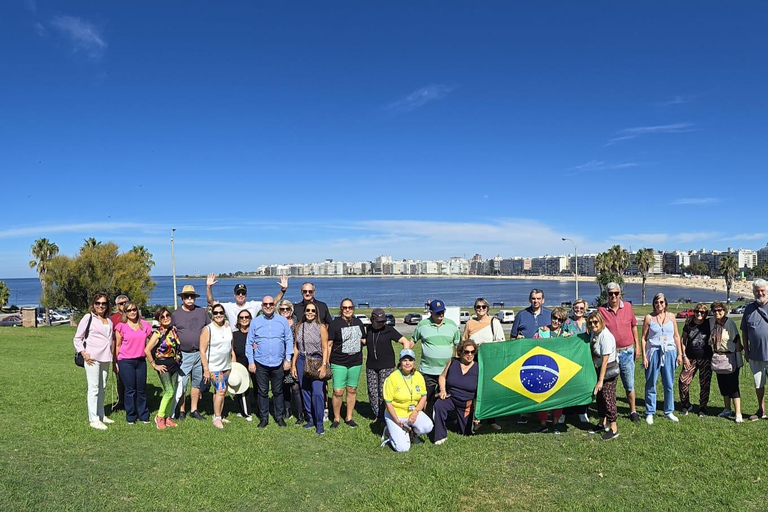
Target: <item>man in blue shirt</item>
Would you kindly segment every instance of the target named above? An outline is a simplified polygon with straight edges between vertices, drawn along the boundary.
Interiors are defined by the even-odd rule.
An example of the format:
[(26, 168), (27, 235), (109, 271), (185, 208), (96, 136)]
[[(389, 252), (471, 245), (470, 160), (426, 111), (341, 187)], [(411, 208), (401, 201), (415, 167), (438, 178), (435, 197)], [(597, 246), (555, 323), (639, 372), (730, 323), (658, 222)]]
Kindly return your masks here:
[(551, 317), (551, 311), (543, 307), (545, 301), (543, 291), (539, 289), (532, 289), (529, 295), (530, 306), (517, 314), (513, 323), (511, 331), (511, 339), (522, 338), (532, 338), (539, 328), (550, 325)]
[(258, 416), (260, 417), (259, 429), (267, 426), (269, 418), (269, 387), (271, 382), (273, 396), (274, 414), (276, 422), (281, 428), (286, 426), (284, 419), (283, 383), (284, 371), (289, 370), (293, 352), (293, 335), (286, 319), (280, 315), (275, 315), (275, 302), (272, 296), (264, 296), (261, 304), (263, 315), (255, 317), (251, 322), (246, 344), (246, 354), (249, 364), (249, 371), (256, 374)]

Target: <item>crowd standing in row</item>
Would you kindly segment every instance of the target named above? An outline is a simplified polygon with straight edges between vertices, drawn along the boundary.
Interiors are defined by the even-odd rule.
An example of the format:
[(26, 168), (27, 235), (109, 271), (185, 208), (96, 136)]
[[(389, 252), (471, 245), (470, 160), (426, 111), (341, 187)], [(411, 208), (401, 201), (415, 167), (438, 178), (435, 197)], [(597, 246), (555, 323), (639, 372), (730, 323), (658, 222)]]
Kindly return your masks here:
[[(110, 366), (119, 377), (122, 389), (119, 404), (125, 407), (127, 423), (151, 422), (146, 395), (147, 362), (159, 374), (163, 395), (154, 421), (158, 429), (172, 428), (187, 417), (204, 420), (198, 408), (202, 390), (213, 387), (213, 425), (221, 430), (228, 421), (223, 413), (226, 390), (233, 394), (240, 415), (250, 422), (253, 413), (248, 374), (253, 384), (260, 429), (269, 425), (270, 387), (275, 421), (282, 428), (289, 415), (323, 435), (325, 421), (330, 419), (332, 428), (357, 426), (353, 416), (363, 360), (362, 347), (367, 346), (366, 379), (374, 423), (384, 423), (384, 442), (397, 451), (405, 451), (424, 434), (432, 433), (434, 444), (443, 444), (447, 438), (446, 422), (455, 414), (460, 434), (469, 435), (482, 426), (473, 415), (478, 379), (477, 352), (482, 345), (507, 339), (499, 320), (488, 315), (489, 302), (481, 298), (474, 302), (475, 313), (462, 334), (454, 321), (445, 318), (445, 305), (440, 299), (429, 302), (430, 316), (418, 323), (410, 340), (387, 324), (384, 310), (374, 308), (368, 330), (355, 315), (352, 299), (341, 301), (339, 318), (332, 319), (327, 304), (315, 299), (313, 283), (302, 284), (302, 301), (295, 304), (282, 299), (289, 282), (282, 277), (278, 296), (248, 301), (246, 285), (238, 284), (234, 290), (234, 302), (216, 303), (212, 292), (217, 279), (212, 273), (205, 284), (211, 315), (194, 303), (199, 296), (190, 284), (181, 291), (182, 306), (172, 313), (162, 306), (156, 311), (157, 331), (141, 317), (138, 306), (123, 295), (116, 298), (117, 311), (110, 319), (106, 294), (96, 293), (88, 312), (79, 323), (74, 340), (76, 351), (82, 355), (87, 383), (87, 404), (90, 427), (104, 431), (113, 421), (104, 414), (104, 392)], [(747, 307), (739, 328), (727, 317), (725, 303), (714, 302), (710, 310), (700, 302), (680, 333), (663, 293), (653, 297), (653, 311), (644, 318), (640, 336), (631, 303), (623, 301), (619, 284), (607, 284), (608, 301), (586, 317), (587, 301), (576, 299), (570, 315), (562, 308), (545, 309), (543, 290), (533, 289), (529, 296), (530, 307), (518, 312), (508, 339), (566, 337), (589, 332), (597, 380), (595, 391), (599, 421), (590, 431), (606, 440), (618, 437), (616, 393), (619, 377), (627, 394), (630, 421), (639, 422), (634, 386), (635, 361), (641, 357), (645, 375), (645, 421), (652, 426), (656, 413), (656, 382), (661, 377), (664, 393), (663, 417), (678, 423), (674, 410), (674, 370), (682, 364), (678, 385), (683, 415), (693, 410), (688, 389), (697, 372), (700, 386), (699, 416), (707, 415), (711, 377), (714, 371), (725, 406), (720, 415), (742, 423), (739, 388), (739, 369), (747, 357), (760, 406), (750, 420), (765, 418), (765, 386), (768, 375), (768, 283), (760, 278), (753, 283), (755, 301)], [(582, 422), (588, 421), (586, 405), (537, 413), (541, 432), (549, 430), (547, 420), (552, 416), (554, 433), (567, 415), (577, 415)], [(421, 342), (422, 357), (417, 370), (413, 345)], [(333, 382), (330, 412), (326, 402), (328, 381)], [(186, 389), (190, 386), (190, 412), (186, 413)], [(493, 418), (486, 423), (495, 430), (502, 429)], [(396, 363), (393, 343), (402, 345)]]

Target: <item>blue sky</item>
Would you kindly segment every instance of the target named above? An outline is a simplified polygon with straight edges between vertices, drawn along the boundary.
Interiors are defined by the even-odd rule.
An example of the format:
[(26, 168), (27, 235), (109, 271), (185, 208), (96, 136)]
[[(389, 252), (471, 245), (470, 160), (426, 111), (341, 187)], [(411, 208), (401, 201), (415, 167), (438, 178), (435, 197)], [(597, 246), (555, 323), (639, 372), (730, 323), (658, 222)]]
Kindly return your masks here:
[(371, 259), (383, 253), (398, 258), (529, 256), (572, 252), (561, 236), (575, 239), (581, 252), (598, 252), (616, 243), (628, 248), (689, 249), (761, 248), (768, 240), (768, 227), (763, 217), (768, 149), (767, 41), (768, 4), (757, 2), (434, 2), (150, 2), (146, 3), (22, 0), (0, 6), (0, 163), (3, 179), (3, 220), (0, 226), (0, 277), (31, 277), (29, 247), (40, 236), (56, 241), (63, 254), (74, 254), (86, 237), (117, 242), (124, 250), (141, 243), (154, 254), (156, 274), (170, 274), (170, 229), (175, 228), (178, 273), (247, 270), (268, 263)]

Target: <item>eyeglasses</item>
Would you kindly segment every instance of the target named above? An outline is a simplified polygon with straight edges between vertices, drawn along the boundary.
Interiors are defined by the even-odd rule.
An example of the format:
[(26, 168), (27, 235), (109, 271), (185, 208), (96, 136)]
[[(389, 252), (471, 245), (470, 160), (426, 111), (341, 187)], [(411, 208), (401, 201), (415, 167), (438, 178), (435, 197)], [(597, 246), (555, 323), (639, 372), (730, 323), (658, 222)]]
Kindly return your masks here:
[(302, 290), (301, 294), (313, 294), (314, 292), (314, 290)]
[(600, 325), (600, 322), (597, 320), (593, 320), (588, 322), (590, 323), (588, 324), (593, 325)]
[(622, 293), (618, 291), (613, 291), (615, 292), (608, 292), (608, 295), (611, 296), (618, 296)]
[(305, 313), (315, 313), (318, 311), (315, 309), (305, 309)]
[(184, 300), (191, 299), (195, 299), (195, 296), (193, 295), (183, 295), (182, 298)]
[(109, 303), (105, 301), (97, 301), (99, 302), (94, 302), (94, 305), (98, 306), (102, 306), (103, 307), (107, 305)]
[(657, 300), (653, 302), (655, 303), (653, 304), (663, 304), (667, 302), (664, 300)]
[(725, 310), (721, 308), (717, 308), (712, 310), (714, 311), (712, 312), (724, 312)]
[(275, 303), (273, 302), (263, 302), (262, 305), (264, 307), (274, 307), (275, 305)]
[(290, 312), (291, 310), (291, 308), (287, 307), (280, 307), (279, 310), (281, 312)]
[(241, 290), (242, 291), (239, 291), (235, 292), (235, 295), (238, 296), (242, 295), (244, 296), (248, 294), (246, 292)]
[(116, 305), (119, 307), (125, 306), (124, 305), (128, 302), (126, 301), (122, 302), (118, 302)]
[(573, 309), (575, 311), (583, 311), (585, 308), (582, 306), (574, 306)]
[(342, 306), (341, 309), (344, 310), (353, 310), (355, 309), (354, 306)]
[(216, 311), (212, 312), (213, 317), (214, 316), (225, 315), (224, 311)]
[(241, 315), (243, 316), (238, 316), (239, 321), (240, 320), (251, 319), (251, 316), (249, 315)]
[(464, 350), (463, 353), (465, 354), (472, 355), (473, 355), (477, 352), (474, 350)]
[(166, 319), (166, 318), (170, 319), (171, 317), (172, 316), (168, 313), (164, 313), (159, 317), (162, 319)]
[(698, 315), (705, 315), (708, 313), (705, 311), (696, 311), (695, 314)]
[(553, 318), (552, 316), (551, 321), (555, 321), (561, 323), (562, 323), (566, 320), (565, 319), (554, 317)]
[(125, 311), (126, 313), (137, 312), (137, 308), (129, 308), (131, 309), (126, 309)]
[(484, 309), (488, 309), (488, 306), (486, 305), (476, 305), (475, 308), (477, 310)]

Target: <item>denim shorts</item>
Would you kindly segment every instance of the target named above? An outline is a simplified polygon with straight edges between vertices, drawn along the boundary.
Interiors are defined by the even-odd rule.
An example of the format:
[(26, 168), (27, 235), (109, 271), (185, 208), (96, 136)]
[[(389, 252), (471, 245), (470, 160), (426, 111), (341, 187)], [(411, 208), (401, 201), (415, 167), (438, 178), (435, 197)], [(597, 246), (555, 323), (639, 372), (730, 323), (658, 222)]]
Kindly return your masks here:
[(200, 389), (203, 385), (203, 369), (199, 352), (182, 352), (182, 358), (179, 373), (182, 389), (186, 390), (187, 385), (191, 378), (191, 385), (193, 388)]
[(635, 367), (634, 348), (631, 348), (626, 350), (617, 352), (618, 359), (620, 370), (620, 378), (627, 393), (628, 393), (634, 390)]

